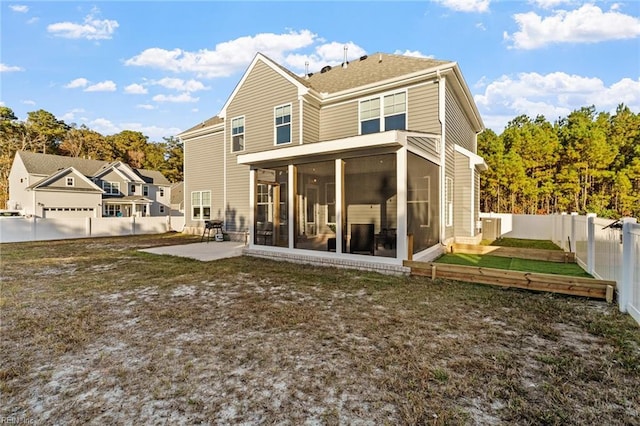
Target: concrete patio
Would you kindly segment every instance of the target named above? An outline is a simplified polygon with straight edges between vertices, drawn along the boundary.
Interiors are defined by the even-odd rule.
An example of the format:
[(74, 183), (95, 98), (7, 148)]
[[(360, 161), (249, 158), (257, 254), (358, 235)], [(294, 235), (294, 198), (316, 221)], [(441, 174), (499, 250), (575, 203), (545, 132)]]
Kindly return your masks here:
[(226, 258), (241, 256), (245, 245), (244, 243), (231, 241), (218, 242), (212, 241), (189, 244), (158, 247), (139, 250), (141, 251), (154, 254), (167, 255), (182, 257), (186, 257), (202, 261), (211, 261)]

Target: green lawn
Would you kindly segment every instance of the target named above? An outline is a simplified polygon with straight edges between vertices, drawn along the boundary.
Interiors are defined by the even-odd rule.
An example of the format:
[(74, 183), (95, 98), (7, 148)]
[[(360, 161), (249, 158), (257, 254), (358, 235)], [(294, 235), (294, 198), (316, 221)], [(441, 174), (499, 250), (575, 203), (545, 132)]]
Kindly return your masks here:
[(531, 240), (527, 239), (507, 238), (501, 238), (493, 241), (485, 240), (482, 241), (482, 245), (500, 246), (504, 247), (527, 248), (537, 249), (556, 250), (560, 250), (562, 249), (552, 242), (548, 240)]
[(572, 263), (560, 263), (545, 261), (529, 260), (514, 258), (501, 257), (489, 255), (465, 254), (446, 254), (438, 259), (436, 263), (442, 263), (481, 267), (532, 272), (572, 276), (583, 277), (592, 277), (576, 264)]

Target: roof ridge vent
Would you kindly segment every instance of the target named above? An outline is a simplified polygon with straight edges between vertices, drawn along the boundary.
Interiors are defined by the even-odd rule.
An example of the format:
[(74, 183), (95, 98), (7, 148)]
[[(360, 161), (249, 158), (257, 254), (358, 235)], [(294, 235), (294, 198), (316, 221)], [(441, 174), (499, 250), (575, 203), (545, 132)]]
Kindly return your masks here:
[(320, 72), (323, 73), (324, 73), (332, 69), (333, 68), (329, 65), (327, 65), (323, 67)]
[(359, 60), (362, 61), (366, 60), (368, 57), (367, 55), (364, 55), (360, 57)]

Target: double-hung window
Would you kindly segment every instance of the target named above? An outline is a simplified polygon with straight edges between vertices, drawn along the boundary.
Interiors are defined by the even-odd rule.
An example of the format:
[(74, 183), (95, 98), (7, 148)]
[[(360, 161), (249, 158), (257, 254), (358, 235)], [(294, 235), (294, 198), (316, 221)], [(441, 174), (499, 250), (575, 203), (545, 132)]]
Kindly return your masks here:
[(209, 220), (211, 217), (211, 191), (194, 191), (191, 193), (192, 215), (192, 220)]
[(384, 131), (393, 130), (406, 130), (406, 92), (399, 92), (399, 93), (388, 95), (384, 97)]
[(285, 105), (276, 107), (274, 112), (275, 118), (275, 139), (276, 145), (291, 143), (291, 104)]
[(74, 185), (74, 177), (67, 177), (66, 180), (66, 186), (69, 187), (73, 187)]
[(380, 131), (380, 98), (374, 98), (360, 102), (360, 126), (361, 134), (365, 134), (376, 133)]
[(360, 102), (360, 134), (368, 134), (391, 130), (406, 130), (406, 92), (399, 92), (365, 100)]
[(145, 185), (143, 185), (142, 188), (142, 195), (144, 196), (148, 196), (149, 194), (149, 187)]
[(232, 147), (233, 152), (243, 151), (245, 148), (244, 140), (245, 134), (245, 117), (243, 116), (232, 119), (231, 123)]
[(453, 226), (453, 179), (449, 177), (446, 177), (445, 182), (445, 226), (449, 227)]
[(118, 195), (120, 192), (120, 183), (118, 182), (111, 182), (103, 181), (102, 184), (103, 189), (107, 195)]

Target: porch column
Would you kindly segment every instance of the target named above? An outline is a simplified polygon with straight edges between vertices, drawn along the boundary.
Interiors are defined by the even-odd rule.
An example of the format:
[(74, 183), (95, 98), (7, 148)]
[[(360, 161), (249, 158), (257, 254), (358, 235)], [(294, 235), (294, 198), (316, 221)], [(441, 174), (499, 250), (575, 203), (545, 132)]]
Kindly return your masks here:
[(407, 216), (406, 212), (407, 206), (407, 148), (404, 146), (396, 152), (396, 170), (397, 192), (397, 220), (396, 243), (396, 259), (403, 260), (408, 259), (407, 234)]
[(340, 255), (343, 251), (343, 219), (344, 191), (344, 162), (340, 159), (335, 159), (335, 188), (336, 218), (336, 253)]
[(296, 237), (295, 232), (295, 222), (297, 219), (295, 212), (296, 212), (296, 178), (296, 167), (292, 164), (288, 164), (288, 181), (287, 196), (288, 218), (287, 223), (288, 231), (288, 249), (295, 249), (295, 241)]
[(256, 173), (254, 169), (250, 169), (249, 184), (250, 188), (249, 189), (249, 246), (253, 246), (255, 239), (255, 204), (256, 182)]

